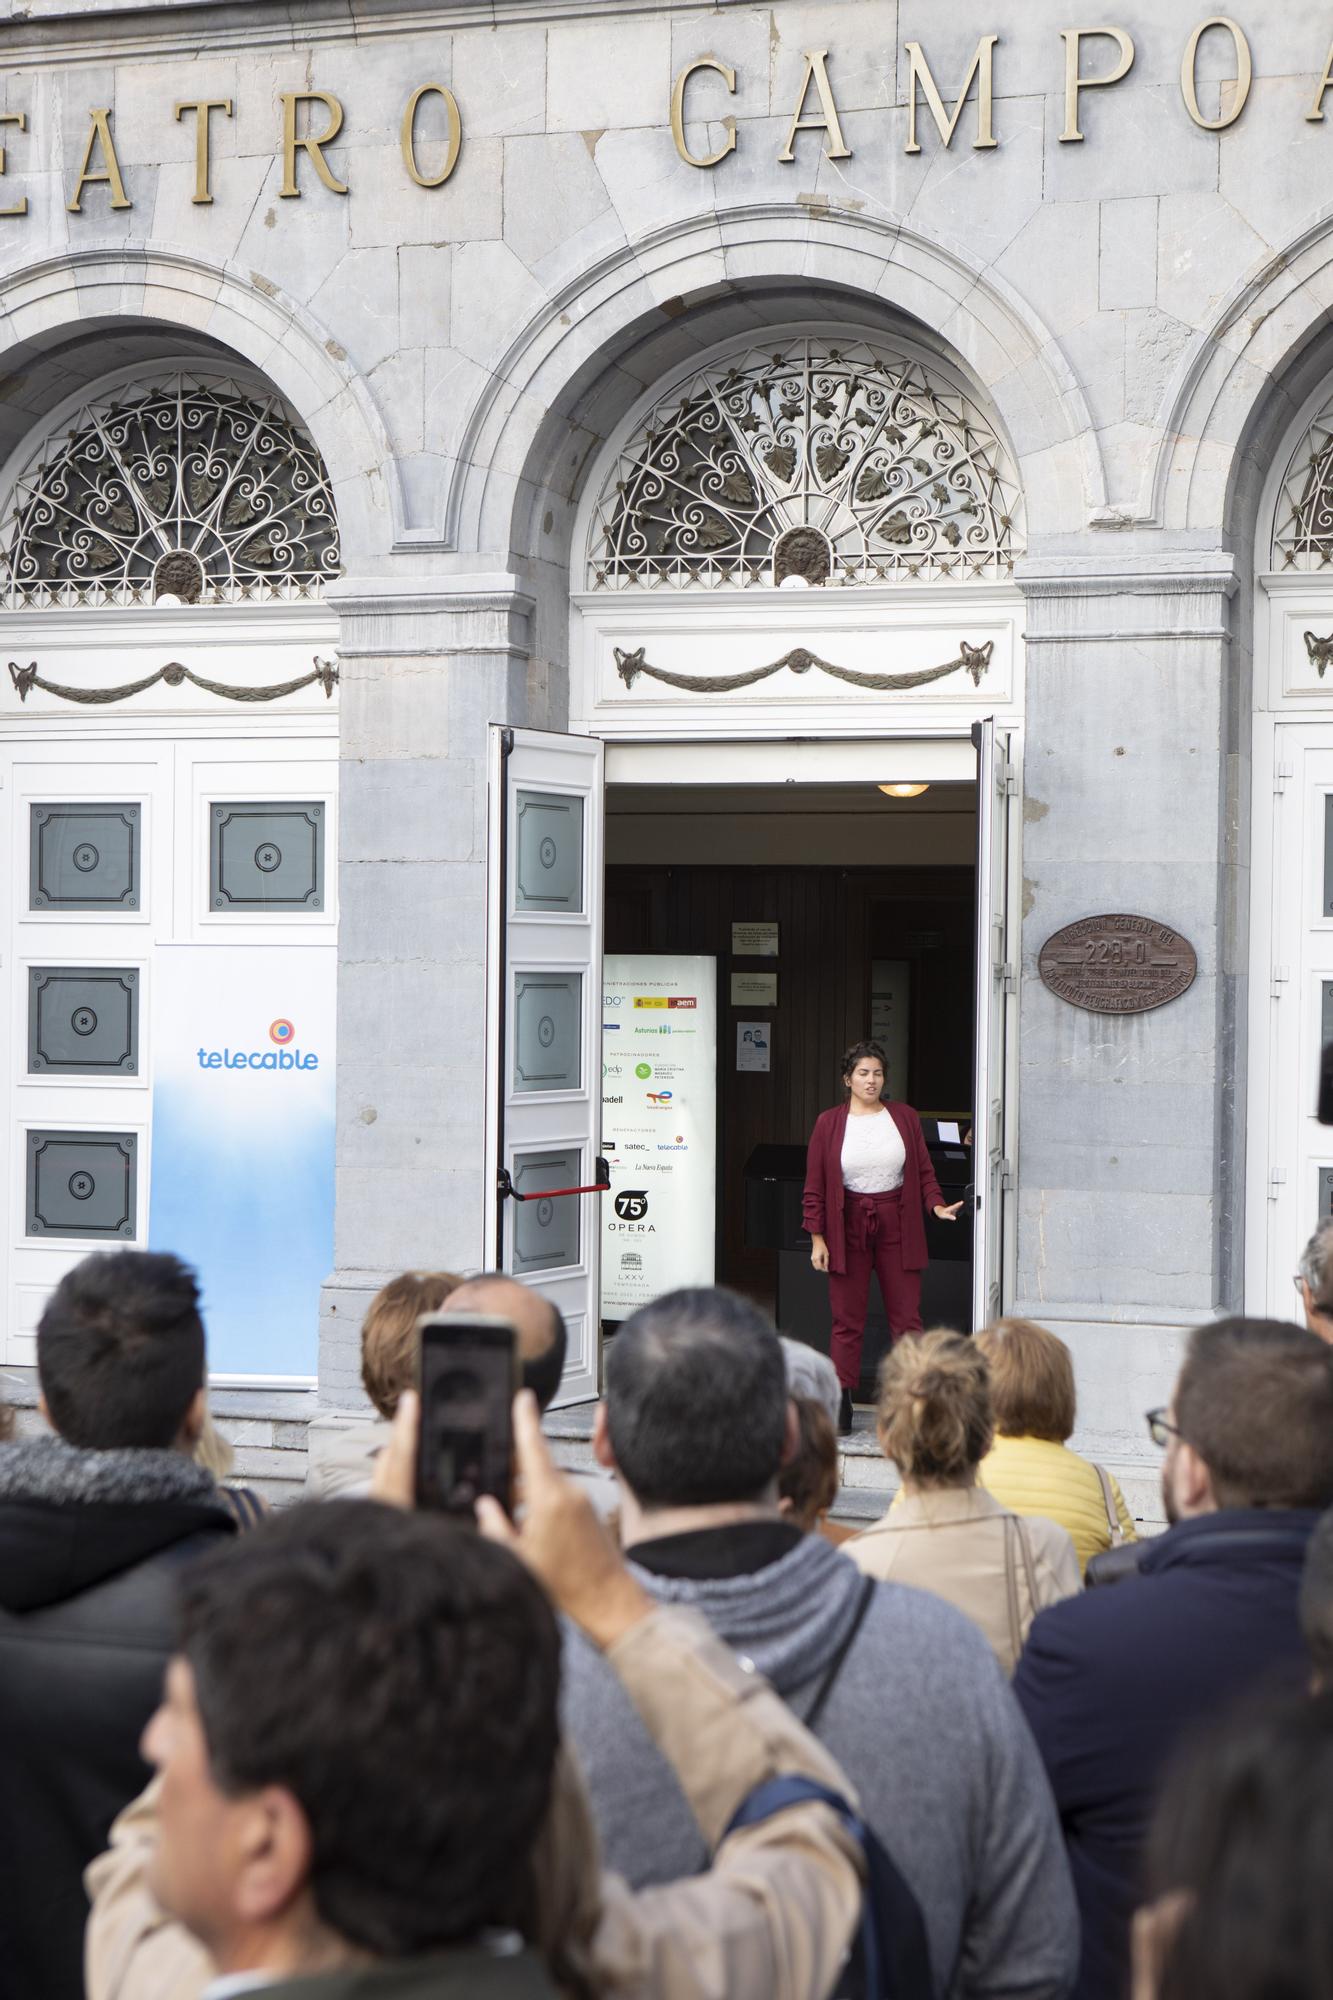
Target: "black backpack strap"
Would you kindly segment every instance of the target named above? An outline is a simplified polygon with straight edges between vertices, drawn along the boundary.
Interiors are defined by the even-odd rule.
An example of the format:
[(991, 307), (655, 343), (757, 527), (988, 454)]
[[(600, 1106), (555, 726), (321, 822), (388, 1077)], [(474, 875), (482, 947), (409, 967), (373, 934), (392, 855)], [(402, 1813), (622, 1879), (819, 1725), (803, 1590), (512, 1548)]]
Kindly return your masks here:
[(860, 1629), (875, 1591), (876, 1579), (867, 1575), (863, 1581), (858, 1602), (851, 1621), (829, 1664), (810, 1708), (802, 1719), (806, 1728), (815, 1734), (818, 1723)]
[(851, 1953), (835, 1989), (835, 2000), (935, 2000), (925, 1919), (913, 1891), (872, 1829), (857, 1815), (847, 1800), (814, 1779), (791, 1775), (765, 1781), (742, 1803), (729, 1824), (723, 1838), (799, 1804), (816, 1801), (832, 1810), (861, 1850), (866, 1871), (861, 1920)]

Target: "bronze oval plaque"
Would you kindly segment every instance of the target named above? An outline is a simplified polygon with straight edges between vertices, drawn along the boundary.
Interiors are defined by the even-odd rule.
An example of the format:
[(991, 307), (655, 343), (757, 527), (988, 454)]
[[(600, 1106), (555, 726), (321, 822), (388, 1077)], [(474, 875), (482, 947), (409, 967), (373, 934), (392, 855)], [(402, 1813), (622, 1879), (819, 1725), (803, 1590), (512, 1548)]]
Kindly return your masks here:
[(1039, 952), (1038, 967), (1042, 980), (1053, 993), (1070, 1004), (1103, 1014), (1141, 1013), (1163, 1005), (1185, 993), (1197, 975), (1197, 957), (1191, 944), (1168, 927), (1144, 916), (1115, 914), (1090, 916), (1069, 925), (1049, 937)]

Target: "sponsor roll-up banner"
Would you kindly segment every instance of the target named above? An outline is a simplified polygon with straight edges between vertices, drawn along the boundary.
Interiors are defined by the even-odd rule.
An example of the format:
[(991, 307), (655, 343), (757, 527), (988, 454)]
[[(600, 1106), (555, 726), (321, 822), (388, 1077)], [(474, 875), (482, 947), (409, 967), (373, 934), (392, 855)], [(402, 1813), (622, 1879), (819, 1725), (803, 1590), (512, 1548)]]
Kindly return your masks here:
[(319, 1292), (333, 1262), (335, 947), (163, 946), (154, 969), (153, 1093), (150, 1246), (180, 1254), (200, 1272), (211, 1374), (247, 1377), (311, 1377), (317, 1369)]
[(610, 1165), (610, 1190), (603, 1198), (602, 1309), (603, 1317), (619, 1320), (658, 1294), (682, 1285), (711, 1285), (715, 1275), (716, 961), (713, 957), (609, 954), (604, 960), (602, 1149)]

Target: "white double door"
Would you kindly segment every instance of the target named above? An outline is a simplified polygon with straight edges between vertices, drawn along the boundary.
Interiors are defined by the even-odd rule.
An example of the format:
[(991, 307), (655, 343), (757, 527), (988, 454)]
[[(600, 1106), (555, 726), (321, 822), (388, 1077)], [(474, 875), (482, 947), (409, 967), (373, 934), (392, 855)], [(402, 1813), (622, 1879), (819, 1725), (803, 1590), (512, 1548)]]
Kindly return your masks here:
[(5, 1052), (3, 1142), (0, 1146), (0, 1299), (4, 1300), (0, 1358), (13, 1365), (34, 1362), (36, 1324), (50, 1290), (76, 1261), (96, 1249), (146, 1248), (150, 1235), (155, 1040), (164, 1028), (160, 992), (164, 955), (185, 944), (224, 953), (236, 945), (307, 946), (332, 958), (335, 942), (337, 724), (278, 733), (125, 729), (17, 728), (0, 740), (0, 1046)]
[[(600, 1387), (600, 1205), (607, 1177), (601, 1156), (601, 1051), (604, 866), (604, 747), (598, 739), (495, 726), (491, 730), (489, 782), (486, 1187), (484, 1259), (534, 1285), (560, 1306), (570, 1332), (561, 1402), (593, 1398)], [(1012, 734), (987, 720), (973, 730), (974, 767), (963, 742), (961, 775), (975, 769), (978, 790), (973, 1157), (975, 1200), (973, 1323), (979, 1327), (1002, 1310), (1014, 1130), (1013, 1079), (1017, 1009), (1011, 912), (1018, 859), (1015, 823), (1018, 788)], [(677, 744), (679, 782), (698, 781), (698, 758)], [(788, 778), (799, 769), (800, 749), (770, 745)]]
[[(1272, 814), (1257, 814), (1250, 925), (1256, 943), (1253, 957), (1247, 1175), (1249, 1185), (1246, 1290), (1249, 1310), (1289, 1320), (1296, 1308), (1293, 1279), (1303, 1247), (1319, 1221), (1333, 1213), (1333, 1126), (1320, 1125), (1316, 1116), (1321, 1049), (1333, 1039), (1333, 723), (1277, 723), (1272, 732)], [(1255, 755), (1255, 786), (1262, 805), (1266, 800), (1262, 755)]]

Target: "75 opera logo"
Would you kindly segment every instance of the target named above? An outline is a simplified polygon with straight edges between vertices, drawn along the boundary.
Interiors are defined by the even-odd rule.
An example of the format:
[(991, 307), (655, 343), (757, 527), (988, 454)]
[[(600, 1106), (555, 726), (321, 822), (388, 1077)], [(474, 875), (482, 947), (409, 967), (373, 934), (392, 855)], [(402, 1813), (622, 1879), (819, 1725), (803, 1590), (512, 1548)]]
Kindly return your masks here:
[(621, 1219), (627, 1221), (639, 1221), (647, 1214), (648, 1200), (646, 1193), (635, 1191), (623, 1191), (615, 1195), (614, 1206), (616, 1215)]

